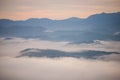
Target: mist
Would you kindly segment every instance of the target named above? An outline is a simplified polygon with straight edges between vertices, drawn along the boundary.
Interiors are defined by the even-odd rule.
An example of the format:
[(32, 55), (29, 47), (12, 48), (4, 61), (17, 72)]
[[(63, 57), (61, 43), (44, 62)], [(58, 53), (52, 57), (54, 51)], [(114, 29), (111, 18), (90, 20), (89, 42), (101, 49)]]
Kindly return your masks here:
[(8, 39), (4, 38), (0, 38), (0, 80), (120, 80), (120, 61), (120, 54), (114, 54), (99, 56), (95, 59), (89, 59), (81, 57), (82, 58), (63, 57), (58, 58), (54, 58), (40, 57), (42, 58), (36, 57), (31, 57), (33, 58), (25, 57), (17, 58), (15, 57), (21, 54), (20, 51), (24, 50), (25, 49), (30, 48), (35, 49), (33, 48), (42, 49), (51, 49), (63, 51), (68, 52), (75, 52), (88, 50), (107, 51), (111, 52), (112, 51), (116, 52), (120, 52), (119, 47), (120, 42), (118, 41), (101, 41), (99, 40), (92, 43), (72, 44), (69, 43), (71, 42), (61, 42), (45, 41), (38, 39), (32, 39), (16, 38), (15, 37)]
[(54, 59), (44, 58), (17, 58), (5, 57), (0, 59), (0, 71), (1, 71), (0, 75), (0, 79), (3, 80), (119, 80), (120, 78), (120, 71), (119, 66), (120, 68), (120, 63), (115, 61), (111, 61), (95, 60), (86, 59), (82, 58), (78, 59), (74, 58), (59, 58)]
[(55, 41), (51, 41), (36, 39), (30, 39), (20, 38), (14, 37), (10, 39), (7, 39), (3, 37), (4, 38), (0, 38), (0, 54), (1, 52), (0, 56), (10, 56), (14, 57), (19, 55), (22, 50), (29, 48), (45, 49), (50, 49), (63, 51), (68, 52), (80, 52), (88, 50), (100, 51), (111, 52), (118, 52), (119, 54), (120, 50), (119, 48), (120, 46), (120, 41), (105, 41), (97, 40), (92, 43), (88, 43), (74, 44), (69, 44), (72, 42), (66, 42), (60, 41), (62, 42), (58, 41), (59, 42)]

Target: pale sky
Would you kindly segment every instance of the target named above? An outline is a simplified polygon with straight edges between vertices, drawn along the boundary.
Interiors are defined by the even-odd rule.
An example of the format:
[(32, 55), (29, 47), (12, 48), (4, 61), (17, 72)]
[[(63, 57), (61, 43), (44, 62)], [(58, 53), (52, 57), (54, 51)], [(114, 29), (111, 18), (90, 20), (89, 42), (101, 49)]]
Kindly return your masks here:
[(120, 12), (120, 0), (0, 0), (0, 18), (6, 18), (15, 20), (19, 20), (23, 19), (22, 20), (30, 18), (44, 18), (42, 17), (46, 18), (57, 19), (62, 19), (70, 17), (76, 17), (85, 18), (92, 14), (95, 14), (104, 12), (109, 13), (116, 12)]

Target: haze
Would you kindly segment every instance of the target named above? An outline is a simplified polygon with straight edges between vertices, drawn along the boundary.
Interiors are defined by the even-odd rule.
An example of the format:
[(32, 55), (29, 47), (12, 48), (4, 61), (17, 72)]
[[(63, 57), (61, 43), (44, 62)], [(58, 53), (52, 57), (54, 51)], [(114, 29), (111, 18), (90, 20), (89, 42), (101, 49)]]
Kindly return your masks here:
[(14, 19), (15, 20), (27, 19), (31, 17), (38, 18), (45, 17), (53, 19), (62, 19), (70, 17), (76, 17), (85, 18), (92, 14), (100, 13), (105, 12), (109, 13), (112, 12), (119, 12), (120, 10), (120, 1), (118, 0), (83, 0), (85, 1), (81, 0), (19, 0), (21, 1), (17, 0), (0, 0), (0, 18)]

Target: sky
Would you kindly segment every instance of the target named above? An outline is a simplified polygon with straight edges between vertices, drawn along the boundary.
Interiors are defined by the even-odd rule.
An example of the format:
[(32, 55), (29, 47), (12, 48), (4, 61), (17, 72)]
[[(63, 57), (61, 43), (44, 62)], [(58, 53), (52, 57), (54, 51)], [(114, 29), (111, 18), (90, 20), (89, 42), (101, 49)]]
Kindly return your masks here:
[(0, 0), (0, 18), (4, 18), (16, 20), (22, 20), (30, 18), (45, 18), (58, 19), (62, 19), (70, 17), (76, 17), (85, 18), (92, 14), (95, 14), (104, 12), (108, 13), (119, 12), (120, 10), (120, 0)]

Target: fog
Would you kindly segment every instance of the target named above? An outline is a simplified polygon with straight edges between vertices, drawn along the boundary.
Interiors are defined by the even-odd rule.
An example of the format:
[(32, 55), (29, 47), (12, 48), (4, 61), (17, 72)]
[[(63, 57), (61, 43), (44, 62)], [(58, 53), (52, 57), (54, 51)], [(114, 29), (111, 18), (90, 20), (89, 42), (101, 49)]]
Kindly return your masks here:
[(58, 42), (48, 41), (37, 39), (32, 39), (16, 38), (15, 37), (8, 39), (4, 38), (0, 38), (0, 56), (16, 56), (20, 54), (19, 52), (25, 49), (30, 48), (46, 49), (51, 49), (63, 51), (70, 52), (74, 52), (90, 50), (100, 51), (113, 52), (120, 52), (120, 41), (104, 41), (96, 40), (92, 43), (88, 43), (74, 44), (69, 44), (72, 42)]
[(120, 75), (120, 54), (114, 54), (99, 56), (95, 59), (79, 58), (66, 57), (56, 58), (47, 58), (43, 57), (41, 58), (37, 57), (39, 58), (32, 57), (34, 58), (25, 57), (17, 58), (15, 57), (21, 54), (20, 51), (21, 51), (28, 48), (49, 49), (51, 49), (69, 52), (73, 52), (89, 50), (101, 51), (116, 52), (120, 52), (119, 46), (120, 48), (120, 42), (118, 41), (102, 41), (98, 40), (93, 42), (94, 43), (88, 43), (74, 44), (70, 44), (70, 42), (58, 42), (46, 41), (37, 39), (33, 39), (13, 38), (0, 38), (0, 80), (120, 80)]
[(115, 61), (111, 61), (95, 60), (86, 59), (82, 58), (78, 59), (74, 58), (61, 58), (57, 59), (41, 58), (18, 58), (4, 57), (0, 59), (0, 72), (1, 70), (0, 76), (0, 80), (120, 80), (120, 63)]

